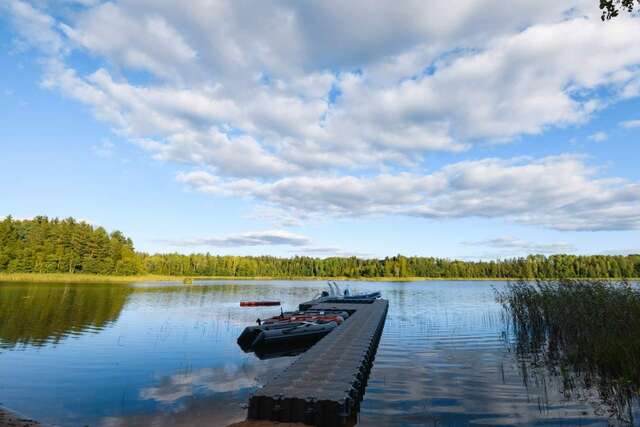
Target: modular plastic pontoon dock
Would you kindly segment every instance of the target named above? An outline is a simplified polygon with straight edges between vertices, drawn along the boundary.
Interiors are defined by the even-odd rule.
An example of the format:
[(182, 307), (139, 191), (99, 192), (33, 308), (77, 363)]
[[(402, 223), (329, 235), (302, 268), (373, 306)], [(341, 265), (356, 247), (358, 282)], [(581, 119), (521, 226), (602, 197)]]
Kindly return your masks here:
[(342, 302), (338, 300), (330, 300), (319, 303), (309, 302), (300, 304), (300, 309), (328, 310), (333, 309), (345, 310), (352, 313), (346, 321), (320, 340), (280, 374), (255, 393), (250, 399), (247, 418), (257, 420), (268, 420), (284, 422), (301, 422), (307, 424), (327, 427), (351, 425), (355, 423), (384, 325), (388, 308), (388, 301), (377, 299), (366, 303)]

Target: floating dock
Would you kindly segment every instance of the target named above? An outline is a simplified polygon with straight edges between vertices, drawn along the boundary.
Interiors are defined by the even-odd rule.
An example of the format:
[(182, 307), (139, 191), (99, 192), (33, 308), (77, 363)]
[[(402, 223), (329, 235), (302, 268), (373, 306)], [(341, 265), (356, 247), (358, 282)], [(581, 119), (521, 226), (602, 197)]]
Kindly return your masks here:
[(354, 425), (383, 329), (388, 309), (388, 301), (379, 299), (364, 303), (335, 299), (317, 303), (311, 302), (300, 304), (300, 309), (329, 310), (345, 310), (352, 313), (347, 320), (319, 341), (301, 356), (289, 367), (259, 390), (249, 399), (248, 420), (267, 420), (283, 422), (297, 422), (324, 427)]

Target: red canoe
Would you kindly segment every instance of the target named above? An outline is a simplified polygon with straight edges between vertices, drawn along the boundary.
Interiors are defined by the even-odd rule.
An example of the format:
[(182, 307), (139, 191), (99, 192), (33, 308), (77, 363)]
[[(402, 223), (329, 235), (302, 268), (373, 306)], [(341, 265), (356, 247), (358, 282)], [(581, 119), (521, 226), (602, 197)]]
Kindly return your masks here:
[(281, 304), (280, 301), (241, 301), (240, 304), (241, 307), (246, 307), (265, 306), (278, 306)]

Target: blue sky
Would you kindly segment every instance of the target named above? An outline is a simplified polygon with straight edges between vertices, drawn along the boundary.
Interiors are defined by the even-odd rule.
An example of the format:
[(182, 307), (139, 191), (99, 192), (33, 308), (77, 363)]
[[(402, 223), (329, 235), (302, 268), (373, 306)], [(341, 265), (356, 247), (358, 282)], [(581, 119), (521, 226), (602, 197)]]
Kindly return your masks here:
[(138, 250), (239, 254), (384, 256), (398, 254), (474, 259), (563, 252), (583, 254), (640, 252), (640, 172), (638, 167), (640, 127), (640, 52), (629, 42), (640, 29), (640, 18), (625, 16), (602, 24), (595, 1), (515, 1), (512, 10), (490, 13), (495, 1), (460, 2), (443, 9), (439, 2), (380, 2), (377, 9), (334, 1), (290, 3), (194, 2), (189, 10), (172, 1), (9, 1), (0, 7), (0, 140), (1, 214), (25, 219), (40, 214), (56, 217), (72, 216), (132, 236)]

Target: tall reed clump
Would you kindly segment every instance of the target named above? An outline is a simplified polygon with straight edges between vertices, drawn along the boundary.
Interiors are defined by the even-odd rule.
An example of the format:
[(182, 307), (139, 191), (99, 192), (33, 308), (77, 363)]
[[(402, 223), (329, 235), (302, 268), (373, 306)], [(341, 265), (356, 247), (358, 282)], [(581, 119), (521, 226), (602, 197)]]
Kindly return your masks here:
[(510, 283), (504, 292), (498, 293), (498, 299), (510, 317), (517, 352), (528, 357), (536, 366), (544, 366), (554, 375), (559, 375), (565, 387), (565, 394), (570, 395), (572, 390), (578, 387), (589, 389), (596, 388), (603, 403), (609, 408), (610, 415), (633, 424), (632, 405), (637, 399), (640, 389), (640, 289), (636, 286), (623, 282), (614, 283), (606, 281), (576, 280)]

